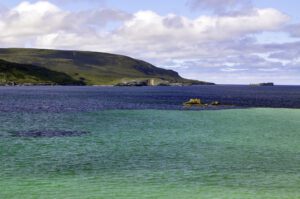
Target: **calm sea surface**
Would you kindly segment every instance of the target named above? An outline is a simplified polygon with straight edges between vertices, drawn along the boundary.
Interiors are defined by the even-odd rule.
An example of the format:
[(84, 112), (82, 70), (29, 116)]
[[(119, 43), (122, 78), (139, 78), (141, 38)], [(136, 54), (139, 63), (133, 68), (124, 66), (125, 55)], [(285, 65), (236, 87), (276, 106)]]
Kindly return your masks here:
[[(294, 86), (257, 87), (243, 86), (196, 86), (194, 87), (147, 87), (135, 88), (91, 87), (0, 87), (0, 198), (25, 198), (76, 198), (80, 199), (117, 198), (161, 198), (180, 199), (193, 198), (197, 199), (216, 198), (240, 199), (246, 198), (253, 199), (283, 198), (300, 199), (300, 108), (300, 87)], [(182, 103), (191, 98), (201, 98), (207, 103), (217, 100), (224, 104), (235, 105), (235, 109), (208, 111), (183, 111)]]
[(133, 87), (123, 88), (117, 87), (0, 87), (0, 111), (5, 112), (72, 112), (93, 111), (113, 109), (182, 109), (182, 103), (192, 98), (200, 98), (206, 103), (213, 101), (220, 101), (222, 104), (233, 105), (241, 107), (271, 107), (294, 108), (300, 108), (300, 86), (286, 86), (264, 87), (238, 86), (193, 86), (191, 87)]

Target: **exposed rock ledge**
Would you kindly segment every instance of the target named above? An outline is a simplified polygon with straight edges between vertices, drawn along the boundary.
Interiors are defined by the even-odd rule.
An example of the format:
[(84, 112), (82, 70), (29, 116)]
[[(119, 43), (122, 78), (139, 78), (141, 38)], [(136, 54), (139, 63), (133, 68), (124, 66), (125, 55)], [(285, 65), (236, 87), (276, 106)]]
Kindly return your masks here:
[(155, 78), (151, 79), (141, 80), (125, 81), (114, 85), (117, 86), (125, 86), (129, 87), (134, 86), (183, 86), (200, 85), (216, 85), (213, 83), (197, 81), (176, 82), (170, 82), (166, 80), (158, 79), (154, 79)]

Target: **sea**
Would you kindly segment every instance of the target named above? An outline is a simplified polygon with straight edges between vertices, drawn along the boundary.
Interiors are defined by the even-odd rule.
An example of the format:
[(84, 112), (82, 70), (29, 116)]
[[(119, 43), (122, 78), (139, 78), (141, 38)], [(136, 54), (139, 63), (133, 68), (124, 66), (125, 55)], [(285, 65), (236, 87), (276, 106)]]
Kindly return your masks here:
[[(0, 87), (0, 198), (7, 199), (107, 199), (263, 199), (300, 199), (300, 86), (273, 86), (269, 87), (228, 85), (212, 86), (164, 87), (84, 87), (69, 86)], [(210, 107), (184, 107), (182, 104), (192, 98), (200, 98), (204, 104), (219, 100), (222, 106)]]

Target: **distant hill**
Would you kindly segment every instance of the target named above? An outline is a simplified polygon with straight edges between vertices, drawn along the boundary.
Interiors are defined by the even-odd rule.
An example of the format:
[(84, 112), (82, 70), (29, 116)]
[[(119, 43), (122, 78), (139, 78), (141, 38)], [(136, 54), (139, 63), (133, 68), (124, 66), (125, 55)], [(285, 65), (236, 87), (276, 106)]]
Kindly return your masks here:
[(47, 84), (56, 85), (84, 85), (84, 83), (80, 81), (76, 80), (69, 76), (63, 73), (49, 70), (49, 69), (37, 66), (25, 64), (21, 64), (13, 63), (2, 60), (0, 60), (0, 85), (35, 84), (39, 84), (43, 85)]
[[(8, 49), (0, 49), (0, 59), (4, 60), (8, 62), (17, 63), (25, 66), (30, 70), (26, 73), (27, 81), (34, 80), (30, 77), (38, 74), (31, 73), (36, 70), (40, 71), (40, 76), (44, 72), (48, 74), (43, 76), (46, 76), (51, 79), (57, 79), (53, 76), (58, 76), (60, 80), (65, 78), (70, 82), (75, 81), (76, 83), (81, 82), (87, 85), (113, 85), (133, 81), (142, 81), (152, 79), (156, 82), (186, 84), (210, 84), (210, 83), (194, 80), (190, 80), (180, 77), (177, 72), (156, 67), (149, 63), (125, 56), (105, 53), (78, 51), (48, 50), (42, 49), (27, 49), (12, 48)], [(18, 75), (14, 77), (18, 80)], [(45, 69), (43, 72), (41, 68)], [(33, 70), (29, 69), (32, 67)], [(26, 79), (23, 78), (22, 81)]]

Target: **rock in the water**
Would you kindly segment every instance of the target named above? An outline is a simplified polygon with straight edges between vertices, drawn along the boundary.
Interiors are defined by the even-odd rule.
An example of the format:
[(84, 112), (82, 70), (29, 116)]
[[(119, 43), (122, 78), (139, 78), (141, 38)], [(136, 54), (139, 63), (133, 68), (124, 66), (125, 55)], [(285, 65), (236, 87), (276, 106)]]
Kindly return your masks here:
[(218, 106), (222, 104), (218, 101), (213, 101), (211, 104), (211, 105), (216, 106)]
[(196, 105), (198, 106), (203, 105), (201, 101), (201, 99), (200, 99), (194, 98), (196, 99), (191, 99), (188, 101), (182, 104), (185, 106), (189, 106)]

